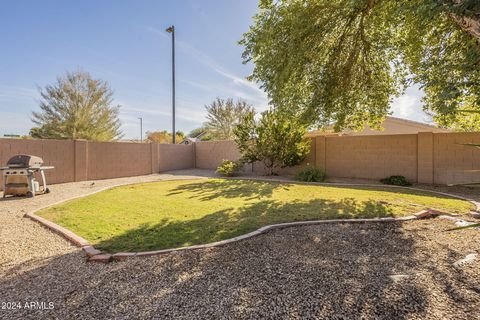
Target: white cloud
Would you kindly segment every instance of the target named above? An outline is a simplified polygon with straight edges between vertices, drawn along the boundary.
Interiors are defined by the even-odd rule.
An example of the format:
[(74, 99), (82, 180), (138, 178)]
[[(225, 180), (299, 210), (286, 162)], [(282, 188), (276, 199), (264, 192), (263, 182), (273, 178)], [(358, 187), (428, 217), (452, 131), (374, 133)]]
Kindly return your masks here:
[(22, 87), (6, 85), (0, 84), (0, 97), (6, 99), (14, 99), (23, 98), (34, 99), (39, 97), (39, 93), (37, 89), (31, 88)]
[(208, 85), (190, 81), (188, 80), (182, 80), (183, 83), (201, 90), (215, 96), (219, 96), (221, 98), (228, 97), (245, 100), (253, 105), (257, 111), (265, 111), (268, 107), (268, 100), (266, 94), (257, 94), (254, 92), (248, 92), (239, 88), (227, 84), (223, 85), (213, 84), (208, 84)]
[(422, 104), (421, 100), (423, 96), (423, 93), (418, 85), (414, 85), (409, 87), (403, 95), (397, 98), (393, 101), (391, 109), (393, 113), (393, 116), (406, 119), (427, 123), (431, 123), (433, 122), (430, 116), (425, 113), (422, 108)]
[[(139, 115), (143, 116), (147, 119), (147, 116), (160, 116), (171, 117), (172, 113), (170, 112), (159, 110), (158, 107), (145, 105), (146, 106), (134, 107), (130, 107), (126, 104), (123, 104), (122, 107), (121, 112), (123, 115), (128, 114), (133, 114), (137, 115), (135, 119), (137, 119)], [(205, 117), (205, 113), (185, 106), (180, 109), (176, 109), (176, 118), (189, 122), (201, 124)]]
[[(233, 87), (243, 88), (235, 90), (224, 85), (219, 87), (210, 85), (206, 86), (201, 84), (194, 84), (191, 82), (189, 83), (209, 92), (220, 92), (218, 91), (226, 92), (236, 97), (244, 99), (254, 104), (257, 109), (263, 111), (268, 107), (268, 100), (267, 95), (264, 91), (260, 89), (258, 85), (248, 80), (244, 77), (238, 76), (217, 63), (209, 56), (202, 51), (186, 42), (180, 40), (176, 40), (176, 45), (182, 52), (187, 54), (202, 64), (211, 68), (214, 72), (232, 81), (229, 84)], [(147, 30), (163, 37), (167, 37), (164, 31), (151, 27), (143, 27)]]

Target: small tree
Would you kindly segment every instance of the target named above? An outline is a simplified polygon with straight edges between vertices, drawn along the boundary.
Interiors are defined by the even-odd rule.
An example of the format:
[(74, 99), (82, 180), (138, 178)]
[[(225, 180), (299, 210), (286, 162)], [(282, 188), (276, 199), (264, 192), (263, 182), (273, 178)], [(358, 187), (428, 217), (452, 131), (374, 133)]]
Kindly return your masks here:
[(205, 106), (207, 113), (207, 120), (205, 127), (213, 139), (222, 140), (230, 140), (234, 139), (234, 133), (233, 131), (235, 127), (241, 120), (244, 117), (250, 112), (254, 111), (253, 107), (243, 100), (239, 100), (235, 103), (232, 98), (225, 100), (218, 98), (208, 106)]
[[(171, 133), (166, 131), (167, 130), (165, 130), (161, 131), (147, 132), (147, 141), (152, 142), (163, 144), (171, 143), (173, 142), (172, 135)], [(181, 142), (185, 137), (184, 133), (180, 131), (176, 131), (176, 141)]]
[(242, 121), (235, 129), (235, 141), (242, 155), (242, 159), (246, 162), (252, 163), (256, 161), (262, 161), (267, 175), (275, 175), (278, 168), (291, 167), (301, 163), (310, 150), (310, 144), (308, 140), (305, 136), (307, 130), (306, 126), (296, 119), (289, 117), (283, 113), (273, 110), (263, 112), (259, 121), (255, 121), (254, 116), (254, 112), (251, 112), (244, 117)]
[(83, 139), (101, 141), (115, 140), (121, 137), (119, 114), (119, 106), (113, 105), (113, 92), (106, 81), (91, 78), (89, 73), (77, 71), (58, 78), (56, 85), (49, 85), (40, 91), (41, 97), (40, 106), (41, 112), (32, 112), (32, 121), (38, 126), (31, 129), (30, 134), (34, 138), (59, 139)]

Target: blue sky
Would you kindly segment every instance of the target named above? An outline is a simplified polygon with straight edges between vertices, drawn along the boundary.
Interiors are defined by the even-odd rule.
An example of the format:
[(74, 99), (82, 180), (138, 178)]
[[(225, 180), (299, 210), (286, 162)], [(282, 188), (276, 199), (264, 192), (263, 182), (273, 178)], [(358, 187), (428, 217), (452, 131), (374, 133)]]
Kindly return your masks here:
[[(14, 1), (0, 0), (0, 136), (7, 134), (27, 134), (32, 125), (30, 118), (31, 112), (37, 110), (39, 96), (37, 88), (55, 82), (58, 75), (79, 69), (90, 72), (93, 77), (107, 80), (115, 92), (115, 102), (121, 106), (122, 129), (126, 138), (139, 138), (139, 116), (144, 118), (144, 131), (171, 130), (171, 39), (164, 29), (173, 23), (176, 27), (177, 73), (177, 129), (187, 132), (203, 123), (205, 115), (204, 106), (217, 97), (243, 98), (255, 106), (260, 112), (268, 107), (265, 93), (244, 78), (251, 72), (252, 65), (242, 65), (242, 47), (237, 44), (243, 33), (247, 31), (257, 7), (257, 0), (178, 0), (174, 1), (158, 0), (84, 0), (80, 1), (48, 0), (41, 1), (27, 0)], [(421, 111), (419, 90), (413, 87), (395, 101), (392, 108), (395, 116), (427, 122), (429, 118)]]

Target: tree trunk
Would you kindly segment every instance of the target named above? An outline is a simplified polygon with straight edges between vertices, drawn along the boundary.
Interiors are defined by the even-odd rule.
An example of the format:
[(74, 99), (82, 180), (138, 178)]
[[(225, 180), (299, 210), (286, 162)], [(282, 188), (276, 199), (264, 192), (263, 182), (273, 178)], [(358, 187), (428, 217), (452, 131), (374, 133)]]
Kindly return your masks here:
[(461, 29), (465, 31), (476, 39), (479, 44), (480, 44), (480, 12), (473, 17), (464, 17), (453, 14), (450, 14), (450, 16), (457, 25), (459, 25)]
[(272, 176), (274, 173), (275, 164), (274, 160), (269, 159), (265, 159), (264, 161), (264, 165), (267, 177), (268, 176)]
[[(452, 12), (448, 14), (452, 20), (463, 30), (475, 38), (480, 45), (480, 11), (475, 13), (473, 16), (461, 16)], [(464, 2), (464, 0), (452, 0), (456, 5), (461, 6)]]

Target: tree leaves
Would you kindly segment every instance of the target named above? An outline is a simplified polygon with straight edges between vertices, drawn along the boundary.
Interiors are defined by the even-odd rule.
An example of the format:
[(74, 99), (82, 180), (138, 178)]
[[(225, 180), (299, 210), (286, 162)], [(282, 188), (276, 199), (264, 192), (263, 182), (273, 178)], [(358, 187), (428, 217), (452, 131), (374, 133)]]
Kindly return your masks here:
[(251, 163), (258, 161), (263, 162), (267, 175), (276, 174), (278, 168), (290, 167), (300, 164), (310, 150), (310, 141), (305, 137), (306, 129), (305, 125), (283, 113), (276, 110), (270, 110), (262, 113), (259, 120), (255, 122), (254, 112), (251, 112), (244, 117), (242, 121), (235, 129), (235, 141), (242, 156), (243, 161)]
[(386, 28), (378, 28), (379, 22), (385, 21), (385, 9), (381, 4), (373, 9), (372, 1), (355, 1), (338, 0), (334, 1), (281, 1), (272, 9), (260, 11), (255, 18), (255, 23), (240, 42), (245, 46), (244, 59), (256, 63), (252, 78), (260, 82), (269, 94), (274, 105), (293, 114), (307, 123), (316, 123), (321, 126), (335, 121), (337, 129), (348, 128), (360, 128), (367, 124), (374, 127), (379, 125), (388, 111), (388, 105), (392, 97), (403, 91), (403, 82), (393, 77), (393, 69), (388, 61), (395, 58), (390, 49), (393, 31)]
[(234, 128), (241, 120), (241, 119), (254, 110), (253, 107), (246, 102), (241, 100), (234, 102), (232, 98), (226, 100), (218, 98), (207, 106), (205, 106), (207, 113), (207, 122), (205, 123), (205, 127), (210, 136), (214, 139), (219, 140), (232, 140), (234, 137)]
[[(161, 131), (159, 131), (147, 132), (147, 136), (146, 141), (162, 144), (168, 144), (173, 143), (173, 137), (171, 132), (168, 132), (165, 130)], [(180, 131), (176, 131), (176, 139), (177, 143), (181, 142), (185, 137), (184, 133)]]
[(465, 31), (451, 18), (451, 14), (475, 17), (475, 12), (480, 13), (478, 2), (425, 0), (400, 1), (386, 0), (285, 0), (281, 1), (262, 1), (253, 24), (240, 42), (244, 47), (243, 62), (253, 62), (255, 67), (250, 79), (258, 81), (269, 95), (273, 105), (306, 123), (321, 126), (334, 122), (336, 131), (346, 128), (360, 129), (367, 125), (377, 127), (388, 113), (392, 99), (402, 93), (407, 85), (413, 82), (420, 83), (426, 94), (424, 101), (426, 110), (438, 116), (437, 120), (448, 127), (457, 119), (451, 114), (458, 108), (479, 108), (480, 72), (480, 47), (475, 38)]
[(65, 76), (58, 78), (56, 85), (49, 85), (40, 90), (41, 97), (40, 104), (41, 112), (32, 112), (32, 120), (38, 127), (32, 128), (30, 133), (33, 137), (51, 139), (83, 139), (99, 141), (106, 141), (115, 140), (121, 137), (119, 114), (119, 106), (113, 106), (113, 92), (106, 81), (94, 79), (86, 72), (77, 71), (72, 73), (67, 72)]
[[(415, 0), (398, 9), (412, 13), (405, 18), (403, 28), (405, 32), (401, 35), (403, 42), (400, 48), (404, 53), (404, 61), (409, 67), (413, 75), (413, 80), (420, 84), (425, 93), (424, 101), (424, 109), (433, 115), (436, 122), (443, 126), (462, 131), (478, 130), (480, 126), (465, 125), (472, 117), (457, 112), (464, 109), (475, 109), (480, 110), (480, 43), (451, 19), (451, 14), (461, 14), (461, 4), (457, 1), (437, 1)], [(480, 4), (475, 10), (480, 11)], [(465, 5), (469, 5), (466, 0)]]

